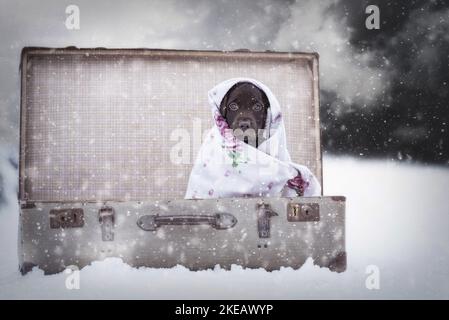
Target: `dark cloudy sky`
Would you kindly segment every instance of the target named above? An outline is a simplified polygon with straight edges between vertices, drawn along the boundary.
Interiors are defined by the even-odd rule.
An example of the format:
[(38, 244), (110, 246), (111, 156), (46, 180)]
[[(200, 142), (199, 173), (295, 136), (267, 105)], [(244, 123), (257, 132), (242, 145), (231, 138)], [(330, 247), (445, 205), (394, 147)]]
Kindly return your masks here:
[[(168, 1), (86, 1), (44, 0), (40, 1), (0, 0), (0, 144), (16, 148), (18, 141), (19, 89), (18, 67), (21, 48), (25, 46), (131, 47), (230, 50), (245, 48), (253, 50), (316, 51), (320, 54), (321, 110), (324, 148), (325, 152), (344, 153), (365, 157), (373, 156), (449, 164), (448, 126), (449, 38), (449, 1), (395, 1), (326, 0), (282, 1), (270, 0), (248, 1), (237, 0), (227, 1), (200, 0)], [(67, 30), (65, 26), (65, 7), (70, 4), (78, 5), (81, 12), (81, 30)], [(366, 30), (365, 25), (365, 9), (370, 3), (380, 7), (381, 30)]]

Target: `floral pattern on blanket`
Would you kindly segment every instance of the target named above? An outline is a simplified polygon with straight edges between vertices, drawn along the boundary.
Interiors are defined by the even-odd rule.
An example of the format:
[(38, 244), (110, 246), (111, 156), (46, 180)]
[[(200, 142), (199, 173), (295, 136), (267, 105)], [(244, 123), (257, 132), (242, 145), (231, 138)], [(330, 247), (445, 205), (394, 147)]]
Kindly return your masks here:
[(287, 186), (292, 189), (295, 190), (298, 196), (303, 196), (305, 191), (308, 187), (309, 186), (309, 182), (303, 179), (301, 174), (298, 170), (298, 175), (295, 177), (287, 181)]
[(223, 137), (223, 141), (222, 148), (226, 148), (227, 154), (232, 161), (232, 165), (235, 169), (240, 163), (247, 163), (248, 159), (245, 158), (242, 152), (243, 148), (240, 141), (235, 137), (233, 133), (225, 119), (219, 112), (215, 112), (214, 119), (216, 124), (222, 137)]

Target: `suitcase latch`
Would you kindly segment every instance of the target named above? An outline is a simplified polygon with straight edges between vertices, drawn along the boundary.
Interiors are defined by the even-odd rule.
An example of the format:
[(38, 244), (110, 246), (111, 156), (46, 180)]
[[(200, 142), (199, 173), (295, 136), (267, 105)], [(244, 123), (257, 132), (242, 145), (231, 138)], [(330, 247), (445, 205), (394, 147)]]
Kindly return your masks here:
[(278, 216), (278, 214), (272, 210), (269, 204), (262, 203), (258, 203), (260, 204), (257, 204), (257, 224), (258, 228), (259, 238), (269, 238), (270, 236), (270, 220), (272, 216)]
[(84, 216), (82, 208), (68, 208), (66, 209), (54, 209), (50, 210), (50, 228), (54, 229), (61, 228), (76, 228), (84, 226)]
[(290, 222), (301, 222), (316, 221), (320, 221), (319, 204), (317, 203), (289, 203), (287, 207), (287, 220)]
[(99, 221), (101, 225), (102, 239), (104, 241), (113, 241), (114, 239), (114, 230), (115, 216), (115, 212), (113, 208), (108, 206), (105, 206), (99, 209)]

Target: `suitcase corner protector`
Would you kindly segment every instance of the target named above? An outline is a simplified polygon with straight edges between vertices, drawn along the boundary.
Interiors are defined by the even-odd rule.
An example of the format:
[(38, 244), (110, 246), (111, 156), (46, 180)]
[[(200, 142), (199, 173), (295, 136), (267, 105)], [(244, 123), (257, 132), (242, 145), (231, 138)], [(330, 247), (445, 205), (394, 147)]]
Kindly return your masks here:
[(36, 264), (29, 262), (22, 262), (19, 266), (19, 270), (22, 276), (26, 275), (28, 272), (32, 271), (33, 268), (37, 266)]
[(344, 202), (346, 201), (346, 197), (344, 196), (331, 196), (331, 199), (334, 201), (340, 202)]
[(346, 251), (341, 251), (329, 262), (329, 266), (328, 267), (331, 271), (339, 273), (346, 271), (347, 267), (347, 255)]

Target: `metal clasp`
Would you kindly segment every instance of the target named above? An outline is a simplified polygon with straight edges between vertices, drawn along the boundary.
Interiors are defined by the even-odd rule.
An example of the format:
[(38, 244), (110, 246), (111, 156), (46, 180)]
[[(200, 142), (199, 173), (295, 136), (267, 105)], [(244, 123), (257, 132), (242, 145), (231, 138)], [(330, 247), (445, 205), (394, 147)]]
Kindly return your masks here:
[(272, 210), (269, 204), (262, 203), (258, 203), (256, 209), (257, 207), (257, 222), (258, 228), (259, 238), (270, 238), (270, 218), (274, 216), (278, 216), (278, 214)]
[(290, 222), (301, 222), (316, 221), (320, 221), (320, 212), (318, 203), (289, 203), (287, 206), (287, 220)]
[(114, 239), (114, 230), (115, 216), (115, 212), (113, 208), (108, 206), (105, 206), (99, 209), (99, 221), (101, 225), (102, 236), (102, 240), (105, 241), (113, 241)]
[(50, 228), (54, 229), (61, 228), (65, 229), (66, 228), (78, 228), (84, 226), (84, 211), (80, 208), (68, 208), (64, 209), (54, 209), (50, 210)]

